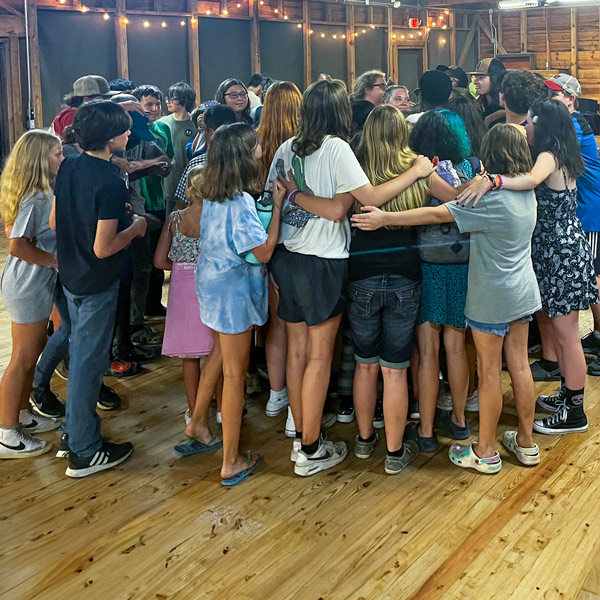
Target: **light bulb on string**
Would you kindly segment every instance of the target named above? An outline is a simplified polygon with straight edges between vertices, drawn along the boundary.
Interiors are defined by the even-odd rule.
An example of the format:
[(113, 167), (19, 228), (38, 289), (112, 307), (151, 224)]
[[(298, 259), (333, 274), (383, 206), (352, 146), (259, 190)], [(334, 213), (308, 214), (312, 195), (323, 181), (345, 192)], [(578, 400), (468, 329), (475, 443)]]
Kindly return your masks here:
[(103, 15), (103, 19), (105, 20), (109, 20), (110, 19), (110, 15), (108, 13), (104, 13)]
[(186, 23), (185, 20), (181, 20), (183, 21), (180, 21), (180, 24), (182, 27), (185, 26)]
[(302, 28), (302, 24), (300, 23), (298, 23), (297, 26), (298, 29), (301, 29)]
[(228, 10), (226, 9), (224, 9), (222, 14), (226, 16), (229, 14)]
[(162, 21), (161, 24), (161, 28), (165, 28), (167, 27), (167, 23), (164, 21)]
[(149, 28), (150, 26), (150, 22), (146, 20), (144, 20), (143, 23), (143, 27), (145, 28)]

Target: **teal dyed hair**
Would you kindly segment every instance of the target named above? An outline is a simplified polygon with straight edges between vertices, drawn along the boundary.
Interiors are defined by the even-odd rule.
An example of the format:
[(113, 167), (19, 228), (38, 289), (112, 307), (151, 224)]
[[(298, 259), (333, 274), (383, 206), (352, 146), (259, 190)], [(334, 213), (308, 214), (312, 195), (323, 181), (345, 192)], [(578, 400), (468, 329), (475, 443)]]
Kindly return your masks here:
[(442, 108), (437, 110), (447, 121), (450, 128), (456, 137), (460, 153), (462, 159), (468, 158), (471, 154), (471, 143), (464, 121), (460, 115), (447, 109)]

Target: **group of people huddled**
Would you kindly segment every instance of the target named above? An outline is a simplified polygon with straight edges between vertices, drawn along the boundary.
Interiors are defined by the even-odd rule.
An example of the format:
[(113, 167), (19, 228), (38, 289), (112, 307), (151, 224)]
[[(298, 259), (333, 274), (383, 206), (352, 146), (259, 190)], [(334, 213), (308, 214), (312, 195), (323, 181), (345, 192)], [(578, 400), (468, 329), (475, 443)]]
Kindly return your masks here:
[[(337, 421), (358, 423), (353, 453), (362, 460), (371, 456), (385, 430), (385, 473), (398, 474), (421, 453), (439, 449), (438, 434), (460, 442), (472, 437), (466, 411), (479, 411), (478, 441), (448, 446), (453, 464), (493, 474), (503, 467), (495, 438), (503, 404), (501, 374), (503, 360), (511, 378), (518, 424), (502, 436), (503, 447), (522, 465), (538, 465), (541, 454), (532, 434), (585, 433), (584, 392), (587, 354), (600, 352), (600, 331), (579, 338), (578, 313), (592, 306), (595, 330), (600, 330), (598, 232), (600, 228), (600, 158), (591, 129), (576, 107), (582, 89), (576, 79), (563, 73), (546, 80), (526, 70), (506, 70), (499, 59), (483, 59), (472, 74), (444, 65), (421, 75), (416, 105), (405, 86), (393, 84), (378, 70), (360, 75), (350, 96), (344, 83), (323, 74), (302, 94), (294, 83), (253, 76), (248, 86), (233, 77), (220, 83), (213, 100), (196, 106), (195, 91), (182, 81), (169, 87), (165, 100), (169, 115), (162, 118), (163, 94), (155, 85), (112, 87), (99, 75), (81, 77), (50, 131), (30, 130), (19, 139), (5, 164), (0, 183), (0, 209), (10, 252), (2, 278), (2, 296), (12, 322), (12, 356), (0, 384), (0, 458), (31, 457), (50, 451), (50, 444), (35, 434), (62, 428), (58, 457), (68, 458), (67, 476), (82, 477), (120, 464), (133, 453), (132, 443), (113, 443), (103, 437), (97, 409), (119, 409), (120, 397), (103, 383), (103, 375), (128, 377), (162, 355), (181, 358), (186, 398), (185, 431), (189, 441), (174, 448), (182, 457), (222, 450), (221, 484), (235, 486), (259, 467), (261, 455), (239, 450), (246, 391), (251, 393), (261, 344), (270, 390), (265, 413), (271, 418), (287, 411), (285, 434), (293, 439), (291, 455), (296, 475), (308, 476), (342, 463), (349, 444), (331, 440), (322, 432), (336, 420), (327, 395), (337, 385)], [(49, 387), (58, 366), (68, 371), (68, 399), (64, 405)], [(534, 317), (541, 337), (543, 358), (529, 366), (530, 325)], [(562, 382), (555, 394), (536, 397), (534, 380)], [(147, 325), (145, 318), (165, 316), (164, 337)], [(170, 271), (168, 305), (160, 304), (165, 271)], [(215, 399), (221, 436), (208, 421)], [(448, 379), (449, 393), (440, 393), (440, 372)], [(535, 419), (536, 404), (551, 415)], [(468, 357), (469, 339), (474, 343), (476, 358)], [(600, 359), (589, 370), (600, 375)]]

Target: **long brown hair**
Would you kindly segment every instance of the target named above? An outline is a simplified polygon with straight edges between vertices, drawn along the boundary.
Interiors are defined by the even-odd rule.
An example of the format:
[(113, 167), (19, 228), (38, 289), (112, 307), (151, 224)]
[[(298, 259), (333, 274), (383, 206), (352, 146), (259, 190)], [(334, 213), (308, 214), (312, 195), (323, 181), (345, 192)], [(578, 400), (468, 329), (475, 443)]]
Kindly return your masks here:
[[(401, 175), (411, 168), (417, 155), (408, 147), (409, 129), (402, 113), (394, 105), (387, 104), (376, 107), (368, 116), (363, 131), (361, 142), (357, 150), (357, 157), (370, 181), (374, 186), (384, 183)], [(424, 206), (426, 200), (429, 194), (430, 178), (418, 180), (400, 194), (383, 205), (381, 209), (388, 212), (397, 212)]]
[(527, 173), (531, 170), (533, 165), (531, 155), (524, 132), (517, 126), (509, 124), (497, 124), (488, 131), (482, 140), (481, 159), (486, 168), (489, 172), (512, 176)]
[(339, 80), (319, 81), (310, 85), (304, 93), (300, 107), (298, 134), (292, 144), (292, 151), (301, 157), (307, 157), (319, 149), (327, 135), (337, 136), (347, 142), (350, 138), (352, 121), (352, 114), (348, 95), (345, 84)]
[(244, 192), (255, 193), (262, 189), (262, 183), (259, 176), (259, 165), (253, 156), (253, 151), (259, 142), (257, 134), (251, 125), (244, 123), (235, 123), (219, 127), (214, 134), (208, 148), (206, 165), (202, 170), (200, 180), (197, 187), (198, 191), (204, 200), (215, 201), (221, 201), (229, 199)]
[(293, 82), (283, 81), (274, 83), (269, 88), (265, 95), (260, 124), (257, 131), (261, 144), (263, 154), (260, 160), (261, 178), (266, 181), (272, 160), (277, 150), (281, 144), (296, 134), (298, 129), (299, 108), (302, 100), (302, 94)]

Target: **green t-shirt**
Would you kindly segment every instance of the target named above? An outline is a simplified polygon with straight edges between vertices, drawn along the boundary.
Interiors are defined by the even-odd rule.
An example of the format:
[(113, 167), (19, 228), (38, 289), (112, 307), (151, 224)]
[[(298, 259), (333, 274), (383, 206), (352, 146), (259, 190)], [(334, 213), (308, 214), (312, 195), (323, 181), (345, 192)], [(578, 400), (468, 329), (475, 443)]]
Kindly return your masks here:
[[(165, 204), (163, 196), (163, 177), (145, 177), (140, 180), (140, 191), (145, 200), (145, 205), (146, 211), (159, 211), (165, 209)], [(150, 130), (156, 138), (156, 143), (169, 158), (173, 158), (174, 154), (169, 125), (159, 120), (149, 124)]]
[(160, 122), (166, 123), (170, 130), (174, 153), (174, 163), (169, 176), (164, 179), (164, 184), (163, 189), (165, 202), (169, 201), (174, 202), (176, 189), (188, 161), (185, 149), (188, 142), (193, 141), (198, 131), (190, 119), (183, 121), (176, 121), (173, 115), (169, 115), (160, 119)]

